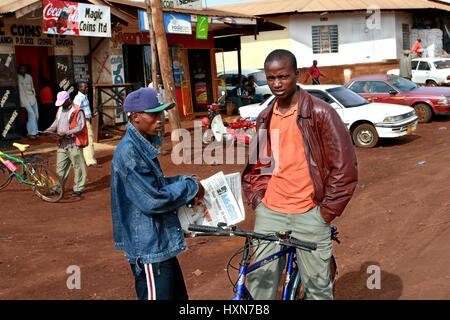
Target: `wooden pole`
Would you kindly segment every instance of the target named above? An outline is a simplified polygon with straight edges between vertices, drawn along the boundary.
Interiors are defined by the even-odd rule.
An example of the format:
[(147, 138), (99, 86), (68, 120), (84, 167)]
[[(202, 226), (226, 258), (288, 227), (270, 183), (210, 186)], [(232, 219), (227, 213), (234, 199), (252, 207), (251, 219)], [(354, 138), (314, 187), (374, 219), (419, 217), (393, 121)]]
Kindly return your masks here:
[[(159, 87), (157, 76), (157, 63), (158, 58), (156, 52), (156, 46), (155, 33), (153, 23), (153, 19), (151, 9), (151, 0), (146, 0), (147, 8), (147, 16), (149, 27), (150, 42), (151, 56), (151, 63), (152, 83), (154, 89), (161, 93)], [(165, 116), (163, 112), (162, 117), (162, 129), (158, 134), (163, 140), (165, 133)], [(163, 148), (164, 143), (160, 143), (162, 144), (158, 146), (158, 150), (163, 154), (167, 153)]]
[(151, 0), (146, 0), (147, 8), (147, 15), (149, 27), (150, 42), (151, 54), (151, 67), (152, 81), (154, 89), (159, 91), (158, 84), (156, 80), (157, 78), (157, 64), (156, 45), (155, 34), (153, 25), (153, 21), (151, 10)]
[(165, 91), (166, 101), (174, 102), (175, 106), (168, 111), (169, 117), (169, 122), (172, 134), (172, 145), (174, 146), (178, 144), (180, 140), (179, 130), (181, 126), (177, 103), (175, 85), (171, 65), (170, 57), (164, 23), (163, 13), (161, 0), (151, 0), (151, 9), (153, 20), (153, 24), (155, 32), (156, 44), (158, 52), (161, 74)]

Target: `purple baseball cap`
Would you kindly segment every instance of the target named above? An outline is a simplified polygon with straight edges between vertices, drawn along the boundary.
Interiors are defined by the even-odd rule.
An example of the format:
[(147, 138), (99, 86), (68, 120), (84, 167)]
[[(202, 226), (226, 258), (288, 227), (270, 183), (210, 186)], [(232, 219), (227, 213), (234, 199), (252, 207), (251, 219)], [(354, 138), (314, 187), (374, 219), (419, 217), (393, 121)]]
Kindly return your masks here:
[(159, 112), (166, 109), (171, 107), (175, 104), (172, 102), (165, 104), (160, 104), (158, 97), (158, 93), (155, 89), (144, 87), (130, 93), (125, 99), (123, 107), (125, 112)]
[(55, 106), (59, 107), (59, 106), (63, 105), (66, 100), (70, 98), (70, 94), (66, 91), (59, 91), (57, 95), (57, 99), (55, 103)]

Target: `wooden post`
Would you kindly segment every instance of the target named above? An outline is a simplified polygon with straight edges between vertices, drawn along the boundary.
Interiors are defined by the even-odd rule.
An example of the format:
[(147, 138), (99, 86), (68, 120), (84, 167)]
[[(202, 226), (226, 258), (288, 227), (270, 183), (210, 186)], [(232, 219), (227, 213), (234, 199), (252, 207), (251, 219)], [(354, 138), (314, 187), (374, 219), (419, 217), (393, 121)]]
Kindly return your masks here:
[[(150, 42), (151, 56), (151, 66), (152, 80), (153, 88), (159, 92), (160, 92), (159, 85), (157, 77), (157, 62), (158, 58), (156, 52), (156, 46), (155, 33), (153, 24), (153, 20), (151, 10), (151, 0), (146, 0), (147, 8), (147, 16), (149, 27)], [(158, 134), (163, 140), (165, 133), (165, 116), (163, 112), (162, 117), (162, 129)], [(163, 150), (163, 143), (156, 148), (163, 154), (165, 154), (165, 150)]]
[(174, 146), (180, 142), (179, 130), (181, 126), (176, 97), (176, 92), (172, 70), (166, 34), (165, 32), (162, 5), (161, 0), (151, 0), (151, 9), (153, 20), (153, 24), (155, 32), (156, 44), (158, 52), (161, 74), (165, 91), (166, 101), (174, 102), (175, 106), (168, 111), (169, 117), (169, 122), (172, 134), (172, 145)]
[(157, 76), (157, 70), (156, 66), (157, 64), (156, 45), (155, 34), (153, 25), (153, 21), (151, 10), (151, 0), (146, 0), (147, 8), (147, 15), (149, 27), (150, 42), (151, 54), (151, 65), (152, 81), (154, 89), (159, 91), (158, 88), (158, 83), (156, 82)]

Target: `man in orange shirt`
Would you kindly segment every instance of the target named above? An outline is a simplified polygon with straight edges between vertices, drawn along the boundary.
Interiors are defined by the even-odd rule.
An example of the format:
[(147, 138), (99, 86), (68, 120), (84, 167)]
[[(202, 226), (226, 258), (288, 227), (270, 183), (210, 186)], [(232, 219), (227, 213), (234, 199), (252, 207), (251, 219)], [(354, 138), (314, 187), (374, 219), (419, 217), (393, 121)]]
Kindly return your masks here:
[[(266, 59), (264, 66), (269, 87), (277, 99), (261, 112), (256, 121), (256, 135), (252, 140), (249, 162), (242, 176), (243, 190), (248, 202), (255, 210), (255, 232), (268, 234), (283, 231), (291, 230), (294, 238), (305, 241), (317, 243), (317, 250), (309, 252), (297, 249), (297, 261), (302, 278), (305, 299), (333, 299), (330, 277), (330, 260), (332, 253), (330, 222), (342, 213), (352, 195), (357, 183), (357, 162), (349, 132), (334, 109), (325, 102), (310, 95), (295, 84), (298, 73), (295, 56), (287, 50), (274, 50)], [(275, 299), (284, 263), (281, 259), (262, 266), (248, 275), (248, 286), (254, 299)], [(260, 246), (253, 256), (257, 261), (280, 250), (279, 245), (271, 242)], [(266, 133), (268, 138), (264, 141), (261, 137)]]

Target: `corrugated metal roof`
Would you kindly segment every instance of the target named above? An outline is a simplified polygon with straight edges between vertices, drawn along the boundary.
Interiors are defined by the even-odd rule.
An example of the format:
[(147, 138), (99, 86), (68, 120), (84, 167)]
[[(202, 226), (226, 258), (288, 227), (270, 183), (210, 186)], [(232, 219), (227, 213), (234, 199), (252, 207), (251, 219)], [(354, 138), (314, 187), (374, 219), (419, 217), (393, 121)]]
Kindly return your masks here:
[(12, 13), (20, 9), (38, 2), (43, 1), (41, 0), (1, 0), (0, 5), (0, 14)]
[(234, 12), (245, 12), (251, 15), (269, 15), (291, 13), (302, 13), (330, 11), (346, 11), (367, 10), (368, 7), (376, 6), (383, 10), (414, 9), (437, 9), (450, 11), (450, 4), (435, 1), (421, 0), (282, 0), (262, 0), (262, 1), (216, 6), (211, 8)]

